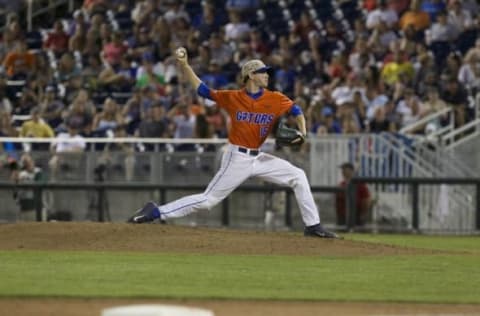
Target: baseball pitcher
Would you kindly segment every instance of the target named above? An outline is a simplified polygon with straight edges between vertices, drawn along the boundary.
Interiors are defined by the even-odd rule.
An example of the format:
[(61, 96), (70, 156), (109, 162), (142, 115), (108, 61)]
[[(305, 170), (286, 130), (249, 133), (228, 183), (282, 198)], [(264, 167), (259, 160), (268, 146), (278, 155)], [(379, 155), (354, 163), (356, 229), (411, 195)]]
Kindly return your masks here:
[(192, 86), (196, 89), (199, 95), (214, 101), (227, 112), (231, 119), (231, 127), (228, 138), (229, 142), (228, 147), (223, 156), (220, 168), (203, 193), (187, 196), (166, 204), (157, 206), (154, 202), (149, 202), (135, 213), (128, 221), (132, 223), (142, 223), (185, 216), (199, 210), (209, 210), (219, 203), (247, 179), (251, 177), (257, 177), (262, 180), (291, 187), (294, 192), (305, 226), (304, 235), (309, 236), (327, 238), (337, 238), (337, 235), (324, 229), (320, 223), (319, 213), (313, 198), (307, 178), (304, 171), (285, 160), (269, 154), (261, 152), (259, 149), (271, 131), (276, 121), (285, 114), (289, 113), (295, 116), (299, 131), (291, 138), (290, 145), (296, 145), (304, 141), (306, 134), (305, 118), (300, 107), (282, 93), (267, 90), (270, 67), (266, 66), (261, 60), (254, 59), (247, 62), (241, 67), (241, 74), (244, 85), (244, 89), (234, 90), (215, 90), (208, 87), (200, 80), (188, 63), (188, 58), (186, 49), (182, 47), (176, 50), (176, 58), (179, 66)]

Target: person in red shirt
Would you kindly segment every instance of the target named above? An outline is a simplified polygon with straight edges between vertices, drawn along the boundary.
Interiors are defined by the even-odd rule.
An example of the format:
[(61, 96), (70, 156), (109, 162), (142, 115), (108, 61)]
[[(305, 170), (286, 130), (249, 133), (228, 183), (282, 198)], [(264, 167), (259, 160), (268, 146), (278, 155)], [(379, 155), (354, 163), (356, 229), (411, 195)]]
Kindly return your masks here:
[(54, 26), (53, 31), (49, 33), (46, 40), (45, 39), (44, 48), (50, 49), (58, 56), (62, 54), (68, 50), (69, 42), (69, 37), (64, 30), (63, 24), (60, 20), (54, 21)]
[(121, 59), (123, 55), (127, 53), (128, 48), (123, 41), (123, 36), (121, 32), (117, 31), (112, 34), (110, 42), (104, 45), (102, 53), (102, 56), (109, 66), (115, 70), (119, 69)]
[[(369, 190), (365, 183), (357, 183), (356, 188), (355, 204), (356, 210), (356, 220), (355, 224), (359, 226), (364, 225), (367, 219), (371, 205), (371, 198)], [(347, 221), (347, 207), (346, 196), (344, 192), (338, 192), (336, 198), (336, 205), (337, 225), (346, 225)], [(355, 170), (353, 164), (346, 162), (340, 166), (342, 170), (343, 180), (340, 182), (339, 187), (346, 188), (355, 174)]]
[(269, 135), (278, 119), (288, 113), (294, 116), (297, 125), (302, 135), (306, 136), (306, 125), (305, 118), (300, 107), (282, 93), (271, 91), (266, 88), (268, 84), (270, 67), (266, 66), (261, 60), (255, 59), (247, 61), (241, 68), (241, 78), (244, 84), (244, 88), (235, 90), (216, 90), (208, 88), (197, 76), (188, 62), (186, 49), (180, 47), (176, 52), (177, 61), (184, 75), (200, 96), (215, 101), (217, 105), (228, 113), (231, 123), (228, 138), (229, 142), (223, 156), (220, 168), (203, 193), (187, 196), (172, 202), (158, 206), (150, 201), (127, 221), (134, 223), (141, 223), (185, 216), (198, 210), (209, 210), (219, 203), (244, 182), (252, 176), (268, 182), (291, 187), (295, 195), (305, 227), (304, 236), (326, 238), (339, 238), (336, 234), (325, 230), (320, 223), (319, 213), (311, 192), (305, 172), (284, 159), (263, 152), (259, 149)]

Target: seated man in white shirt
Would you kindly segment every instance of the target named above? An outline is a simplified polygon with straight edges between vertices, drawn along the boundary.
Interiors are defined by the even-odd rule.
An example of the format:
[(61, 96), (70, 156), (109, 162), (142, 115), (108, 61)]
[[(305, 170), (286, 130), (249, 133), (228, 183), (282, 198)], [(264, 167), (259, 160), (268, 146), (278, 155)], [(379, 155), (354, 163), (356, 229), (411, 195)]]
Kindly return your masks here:
[[(82, 155), (77, 154), (84, 151), (86, 147), (86, 143), (84, 137), (78, 134), (78, 130), (73, 126), (69, 125), (68, 128), (68, 132), (63, 132), (58, 134), (55, 140), (51, 143), (51, 148), (53, 155), (49, 162), (49, 165), (51, 173), (50, 176), (51, 180), (56, 180), (57, 178), (58, 167), (60, 166), (70, 167), (77, 162)], [(68, 164), (65, 163), (68, 161)]]

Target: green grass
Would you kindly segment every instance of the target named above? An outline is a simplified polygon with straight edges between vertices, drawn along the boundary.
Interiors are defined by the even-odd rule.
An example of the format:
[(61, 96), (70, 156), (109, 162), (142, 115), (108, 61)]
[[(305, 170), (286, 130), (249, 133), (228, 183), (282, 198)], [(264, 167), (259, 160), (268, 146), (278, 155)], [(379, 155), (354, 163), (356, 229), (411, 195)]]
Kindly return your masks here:
[(380, 301), (454, 303), (480, 303), (479, 281), (480, 277), (480, 256), (474, 255), (370, 256), (361, 257), (280, 256), (202, 255), (135, 253), (14, 251), (0, 251), (0, 297), (24, 296), (33, 297), (58, 296), (67, 297), (133, 297), (254, 299), (369, 301)]
[(386, 235), (364, 234), (350, 234), (345, 236), (347, 239), (395, 245), (406, 247), (441, 250), (456, 251), (460, 252), (465, 251), (480, 254), (480, 236), (438, 236), (416, 235), (402, 235), (394, 234)]

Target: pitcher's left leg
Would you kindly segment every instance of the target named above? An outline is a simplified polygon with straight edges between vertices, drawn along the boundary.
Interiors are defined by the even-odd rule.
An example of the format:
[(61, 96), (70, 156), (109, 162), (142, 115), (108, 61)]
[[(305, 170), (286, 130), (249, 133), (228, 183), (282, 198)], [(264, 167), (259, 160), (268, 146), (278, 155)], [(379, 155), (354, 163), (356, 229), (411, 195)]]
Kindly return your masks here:
[(293, 190), (304, 222), (306, 226), (312, 226), (320, 223), (320, 218), (319, 213), (311, 192), (309, 183), (305, 173), (302, 169), (296, 167), (289, 162), (285, 160), (263, 152), (261, 155), (257, 157), (252, 176), (258, 177), (266, 181), (281, 185), (285, 185), (291, 187)]

